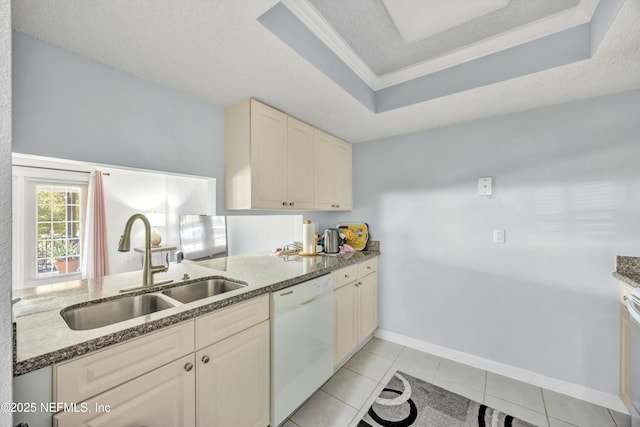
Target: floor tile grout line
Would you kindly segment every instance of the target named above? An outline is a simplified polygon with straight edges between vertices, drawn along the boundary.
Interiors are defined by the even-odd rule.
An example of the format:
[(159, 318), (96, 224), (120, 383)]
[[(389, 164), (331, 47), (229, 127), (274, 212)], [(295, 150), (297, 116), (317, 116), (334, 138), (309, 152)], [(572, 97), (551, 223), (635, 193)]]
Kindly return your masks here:
[[(365, 344), (359, 351), (364, 351), (370, 354), (381, 357), (387, 360), (391, 360), (393, 362), (397, 361), (397, 360), (402, 352), (407, 348), (406, 346), (402, 346), (402, 348), (395, 357), (395, 358), (392, 359), (380, 354), (374, 352), (367, 349)], [(371, 342), (370, 340), (369, 343)]]

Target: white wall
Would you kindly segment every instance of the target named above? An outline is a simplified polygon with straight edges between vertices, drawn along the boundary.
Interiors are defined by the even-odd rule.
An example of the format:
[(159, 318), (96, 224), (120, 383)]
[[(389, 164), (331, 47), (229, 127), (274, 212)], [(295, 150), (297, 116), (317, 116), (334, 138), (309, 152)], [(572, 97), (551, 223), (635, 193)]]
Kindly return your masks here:
[[(619, 372), (618, 282), (611, 276), (617, 254), (636, 255), (640, 254), (640, 147), (640, 90), (621, 94), (483, 120), (440, 129), (354, 145), (354, 210), (349, 214), (326, 214), (322, 219), (324, 227), (340, 220), (369, 221), (372, 238), (381, 240), (380, 277), (380, 328), (617, 396)], [(495, 176), (495, 197), (488, 199), (477, 195), (477, 177)], [(493, 228), (506, 229), (506, 245), (492, 244)]]
[[(11, 296), (11, 151), (11, 70), (9, 65), (11, 61), (11, 9), (9, 0), (0, 0), (0, 251), (3, 255), (0, 259), (0, 379), (0, 402), (11, 402), (12, 360)], [(12, 416), (10, 412), (0, 411), (0, 425), (10, 425)]]
[(19, 153), (199, 176), (217, 178), (219, 206), (223, 206), (222, 186), (224, 155), (223, 109), (191, 98), (50, 44), (20, 33), (13, 32), (14, 106), (13, 111), (14, 133), (13, 151)]

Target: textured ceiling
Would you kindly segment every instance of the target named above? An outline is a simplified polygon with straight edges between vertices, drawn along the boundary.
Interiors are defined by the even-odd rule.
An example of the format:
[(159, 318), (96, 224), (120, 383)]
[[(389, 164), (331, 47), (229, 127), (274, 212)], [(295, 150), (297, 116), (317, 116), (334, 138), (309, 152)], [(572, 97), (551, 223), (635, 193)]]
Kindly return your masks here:
[(591, 59), (378, 114), (373, 113), (255, 20), (276, 4), (277, 0), (91, 0), (21, 0), (12, 2), (14, 29), (198, 99), (220, 106), (228, 106), (251, 97), (256, 97), (311, 124), (350, 141), (359, 142), (569, 101), (640, 88), (640, 6), (639, 0), (626, 0), (622, 8), (596, 53)]
[(576, 6), (580, 0), (512, 0), (507, 6), (464, 23), (417, 42), (408, 45), (401, 36), (381, 0), (353, 0), (345, 1), (325, 0), (308, 0), (351, 48), (360, 56), (376, 75), (383, 75), (464, 47), (477, 42)]

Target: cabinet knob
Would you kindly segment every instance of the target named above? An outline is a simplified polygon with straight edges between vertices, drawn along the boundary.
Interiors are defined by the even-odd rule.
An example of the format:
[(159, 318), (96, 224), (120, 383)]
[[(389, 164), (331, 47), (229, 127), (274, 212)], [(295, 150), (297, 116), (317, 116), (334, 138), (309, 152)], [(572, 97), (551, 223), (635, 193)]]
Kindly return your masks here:
[(627, 301), (628, 298), (627, 295), (624, 295), (623, 298), (624, 301)]
[(366, 266), (367, 270), (371, 270), (371, 266), (367, 266), (367, 268)]
[(294, 206), (294, 202), (290, 202), (289, 205), (290, 206)]
[(188, 372), (192, 370), (193, 368), (193, 364), (189, 362), (184, 365), (184, 369)]
[(282, 203), (283, 206), (287, 206), (287, 202), (285, 201), (283, 202)]
[(349, 278), (350, 277), (349, 274), (345, 274), (344, 276), (345, 278)]
[(331, 207), (334, 208), (337, 206), (334, 204), (332, 204)]
[(336, 208), (340, 208), (340, 205), (335, 205)]
[(205, 355), (201, 358), (201, 361), (205, 364), (207, 364), (210, 360), (209, 356)]

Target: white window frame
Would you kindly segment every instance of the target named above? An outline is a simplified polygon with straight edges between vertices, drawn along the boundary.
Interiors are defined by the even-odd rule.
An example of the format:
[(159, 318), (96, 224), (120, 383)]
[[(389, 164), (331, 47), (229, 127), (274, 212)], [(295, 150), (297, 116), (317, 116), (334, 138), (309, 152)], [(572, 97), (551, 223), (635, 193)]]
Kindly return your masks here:
[(12, 241), (13, 249), (13, 289), (27, 288), (54, 283), (81, 279), (81, 272), (43, 277), (38, 277), (34, 267), (37, 256), (36, 233), (36, 186), (43, 185), (77, 186), (81, 188), (80, 203), (80, 246), (84, 246), (84, 236), (88, 189), (89, 173), (46, 169), (30, 167), (13, 166), (13, 237)]

